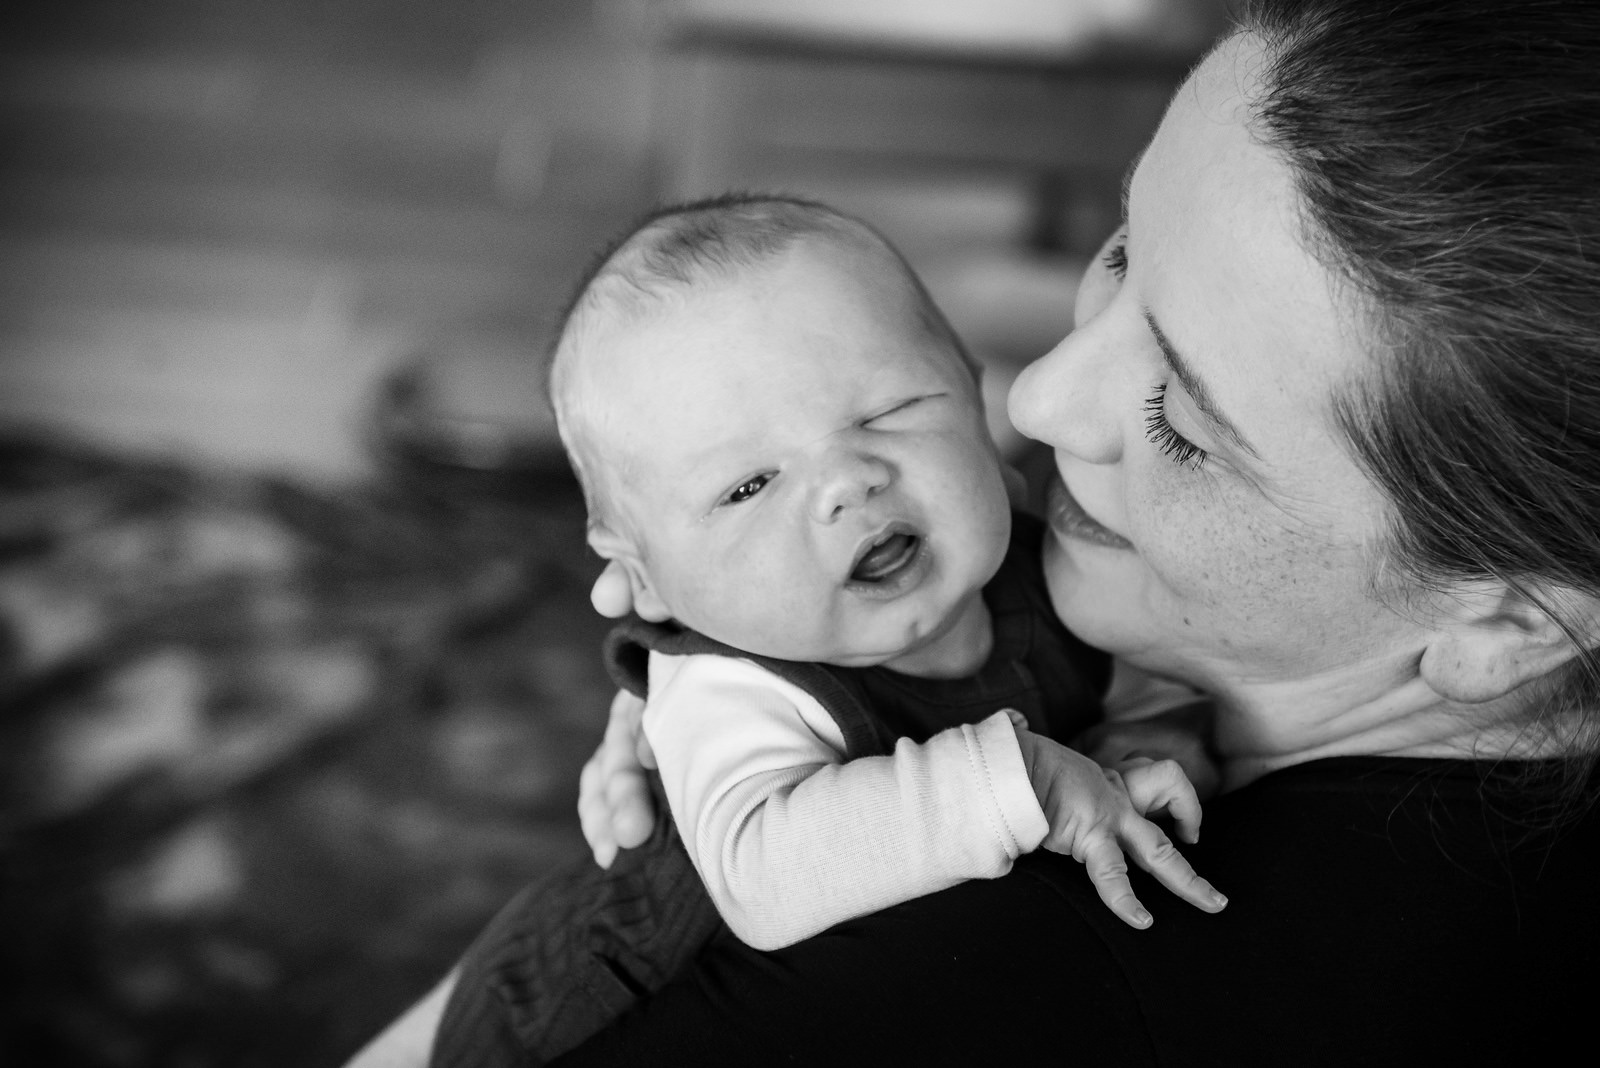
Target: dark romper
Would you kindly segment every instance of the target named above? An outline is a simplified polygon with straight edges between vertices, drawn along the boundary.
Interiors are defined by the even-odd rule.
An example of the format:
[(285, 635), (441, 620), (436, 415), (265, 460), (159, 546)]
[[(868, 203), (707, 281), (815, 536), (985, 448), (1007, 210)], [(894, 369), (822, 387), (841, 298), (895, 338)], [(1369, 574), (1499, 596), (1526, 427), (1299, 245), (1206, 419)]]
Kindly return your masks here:
[[(495, 917), (467, 951), (435, 1041), (432, 1063), (436, 1068), (536, 1065), (574, 1048), (679, 971), (723, 925), (669, 818), (658, 818), (646, 844), (619, 853), (609, 870), (585, 860), (528, 885)], [(1017, 514), (1006, 559), (983, 593), (993, 620), (994, 652), (976, 675), (959, 679), (923, 679), (880, 668), (846, 668), (748, 655), (683, 628), (626, 620), (606, 640), (607, 665), (619, 684), (643, 697), (649, 650), (674, 654), (713, 653), (749, 659), (816, 696), (839, 726), (850, 758), (889, 754), (901, 736), (920, 742), (951, 726), (975, 723), (1003, 708), (1018, 709), (1034, 731), (1066, 741), (1101, 718), (1100, 696), (1109, 678), (1109, 658), (1070, 635), (1055, 617), (1047, 598), (1040, 560), (1044, 527), (1036, 518)], [(658, 776), (650, 776), (658, 813), (667, 811)]]

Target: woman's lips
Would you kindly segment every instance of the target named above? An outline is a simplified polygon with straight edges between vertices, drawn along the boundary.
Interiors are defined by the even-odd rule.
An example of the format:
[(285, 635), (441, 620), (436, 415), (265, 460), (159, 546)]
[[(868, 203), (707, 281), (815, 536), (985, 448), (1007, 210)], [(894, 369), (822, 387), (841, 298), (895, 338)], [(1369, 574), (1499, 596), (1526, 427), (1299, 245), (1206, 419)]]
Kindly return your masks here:
[(1105, 547), (1124, 550), (1133, 550), (1133, 544), (1089, 516), (1067, 489), (1059, 474), (1054, 473), (1046, 486), (1046, 515), (1051, 528), (1059, 535)]

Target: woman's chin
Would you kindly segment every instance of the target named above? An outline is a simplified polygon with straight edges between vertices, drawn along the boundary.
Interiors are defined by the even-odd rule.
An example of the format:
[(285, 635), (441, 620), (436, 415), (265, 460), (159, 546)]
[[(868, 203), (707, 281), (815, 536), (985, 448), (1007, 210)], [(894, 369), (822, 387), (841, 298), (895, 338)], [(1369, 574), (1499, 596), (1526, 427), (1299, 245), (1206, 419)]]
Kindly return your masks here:
[(1139, 603), (1136, 593), (1115, 577), (1116, 564), (1130, 556), (1126, 551), (1094, 545), (1084, 545), (1073, 539), (1057, 536), (1046, 539), (1042, 559), (1048, 593), (1056, 615), (1073, 634), (1091, 646), (1114, 655), (1125, 655), (1148, 646), (1151, 636), (1137, 633), (1140, 629), (1130, 610)]

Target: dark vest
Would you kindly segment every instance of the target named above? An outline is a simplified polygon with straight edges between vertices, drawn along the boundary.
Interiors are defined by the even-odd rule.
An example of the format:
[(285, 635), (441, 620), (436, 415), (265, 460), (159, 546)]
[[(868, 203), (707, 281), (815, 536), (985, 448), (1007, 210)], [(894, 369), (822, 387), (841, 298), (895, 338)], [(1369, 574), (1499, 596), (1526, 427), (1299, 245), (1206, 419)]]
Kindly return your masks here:
[(882, 667), (854, 668), (785, 660), (746, 653), (674, 623), (652, 624), (631, 616), (612, 630), (603, 646), (607, 667), (617, 684), (642, 697), (646, 695), (648, 651), (675, 655), (714, 654), (747, 659), (809, 692), (830, 713), (842, 732), (849, 758), (888, 754), (901, 736), (919, 743), (948, 727), (978, 722), (999, 709), (1013, 708), (1025, 714), (1032, 730), (1065, 742), (1102, 718), (1101, 697), (1109, 680), (1110, 658), (1080, 641), (1063, 627), (1049, 605), (1040, 559), (1045, 528), (1037, 518), (1014, 512), (1010, 544), (1000, 570), (982, 592), (994, 622), (994, 648), (988, 660), (975, 675), (949, 680), (913, 677)]

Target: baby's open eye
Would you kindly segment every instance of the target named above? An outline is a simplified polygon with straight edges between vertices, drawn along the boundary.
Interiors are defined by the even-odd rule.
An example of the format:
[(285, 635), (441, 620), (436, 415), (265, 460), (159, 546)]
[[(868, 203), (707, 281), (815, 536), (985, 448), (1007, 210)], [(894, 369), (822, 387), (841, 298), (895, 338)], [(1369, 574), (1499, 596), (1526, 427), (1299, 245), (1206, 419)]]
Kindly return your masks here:
[(734, 504), (741, 503), (755, 496), (770, 480), (770, 475), (757, 475), (743, 482), (731, 491), (724, 500), (727, 503)]

